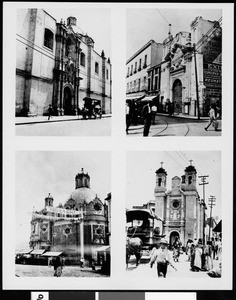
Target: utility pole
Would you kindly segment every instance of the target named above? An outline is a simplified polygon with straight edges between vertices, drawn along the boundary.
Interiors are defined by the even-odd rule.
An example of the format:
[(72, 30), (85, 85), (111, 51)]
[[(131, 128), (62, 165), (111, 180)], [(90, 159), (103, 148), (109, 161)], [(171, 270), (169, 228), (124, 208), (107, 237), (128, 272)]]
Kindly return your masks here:
[(193, 47), (194, 57), (195, 69), (195, 73), (196, 89), (196, 96), (197, 108), (197, 112), (198, 120), (200, 120), (200, 115), (199, 100), (198, 82), (197, 70), (196, 55), (196, 46), (194, 42)]
[(209, 236), (208, 240), (210, 241), (211, 239), (210, 232), (211, 234), (212, 220), (212, 209), (215, 204), (216, 201), (216, 197), (214, 196), (210, 196), (208, 200), (208, 204), (210, 208), (210, 217), (209, 232)]
[(198, 184), (203, 186), (203, 199), (202, 203), (204, 208), (203, 209), (203, 245), (205, 245), (205, 208), (206, 210), (205, 206), (206, 208), (205, 199), (205, 185), (210, 183), (208, 182), (206, 182), (206, 178), (210, 176), (208, 175), (204, 175), (202, 176), (198, 176), (198, 178), (201, 178), (201, 182), (203, 182)]

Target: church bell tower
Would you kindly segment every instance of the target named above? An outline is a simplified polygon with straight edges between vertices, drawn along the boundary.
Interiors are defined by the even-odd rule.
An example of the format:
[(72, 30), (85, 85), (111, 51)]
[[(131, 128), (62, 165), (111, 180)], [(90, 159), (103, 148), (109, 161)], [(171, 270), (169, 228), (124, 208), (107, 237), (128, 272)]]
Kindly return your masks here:
[(166, 193), (166, 185), (167, 173), (165, 169), (163, 167), (163, 162), (161, 162), (161, 167), (155, 172), (156, 174), (156, 184), (154, 192), (155, 198), (155, 212), (157, 216), (163, 220), (164, 218), (165, 199)]

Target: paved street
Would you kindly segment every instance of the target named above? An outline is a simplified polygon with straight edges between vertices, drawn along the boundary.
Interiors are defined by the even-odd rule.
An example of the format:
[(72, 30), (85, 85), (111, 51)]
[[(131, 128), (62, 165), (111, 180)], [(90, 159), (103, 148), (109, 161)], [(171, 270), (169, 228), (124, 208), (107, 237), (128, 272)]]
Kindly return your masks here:
[[(43, 266), (34, 265), (30, 265), (16, 264), (15, 267), (15, 272), (16, 276), (23, 277), (52, 277), (54, 273), (54, 271), (53, 267)], [(62, 271), (62, 277), (107, 277), (107, 275), (101, 274), (98, 272), (98, 268), (96, 271), (92, 271), (91, 268), (81, 268), (78, 266), (66, 266)]]
[[(204, 119), (204, 120), (191, 119), (178, 117), (171, 117), (163, 115), (156, 115), (155, 125), (151, 125), (149, 136), (155, 137), (164, 136), (221, 136), (221, 121), (219, 121), (219, 127), (218, 131), (215, 131), (211, 124), (207, 131), (204, 129), (208, 123), (208, 120)], [(136, 126), (130, 126), (129, 131), (129, 136), (143, 136), (143, 125)]]
[(111, 135), (111, 117), (105, 117), (101, 119), (97, 119), (79, 120), (78, 117), (68, 118), (62, 121), (59, 117), (53, 117), (52, 121), (47, 122), (47, 116), (43, 117), (34, 117), (27, 123), (23, 120), (19, 121), (16, 125), (16, 135), (19, 136), (107, 136)]
[[(183, 253), (180, 257), (179, 262), (177, 262), (173, 263), (173, 264), (177, 270), (176, 272), (171, 266), (168, 266), (167, 276), (165, 277), (172, 278), (210, 278), (207, 274), (207, 272), (202, 271), (198, 272), (194, 272), (190, 271), (190, 263), (187, 259), (187, 255)], [(136, 257), (132, 256), (131, 257), (127, 271), (128, 276), (133, 277), (157, 277), (157, 272), (156, 263), (154, 264), (152, 268), (150, 268), (149, 261), (149, 259), (141, 259), (141, 262), (137, 268), (135, 262), (135, 258)], [(213, 260), (214, 267), (218, 266), (219, 262), (218, 260)]]

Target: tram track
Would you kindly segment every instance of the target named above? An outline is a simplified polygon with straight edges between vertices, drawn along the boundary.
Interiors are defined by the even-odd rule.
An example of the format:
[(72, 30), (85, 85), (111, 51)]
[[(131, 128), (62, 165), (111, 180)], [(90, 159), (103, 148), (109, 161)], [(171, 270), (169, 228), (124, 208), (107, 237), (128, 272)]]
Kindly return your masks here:
[[(167, 132), (169, 130), (171, 131), (170, 127), (172, 126), (170, 125), (174, 123), (167, 122), (169, 121), (166, 118), (162, 117), (159, 116), (165, 124), (165, 127), (163, 128), (159, 131), (153, 135), (151, 136), (155, 137), (162, 136), (164, 135), (161, 133)], [(182, 136), (187, 136), (189, 133), (190, 129), (189, 124), (185, 123), (183, 124), (185, 128), (186, 126), (186, 132), (185, 130), (184, 134), (179, 134)]]

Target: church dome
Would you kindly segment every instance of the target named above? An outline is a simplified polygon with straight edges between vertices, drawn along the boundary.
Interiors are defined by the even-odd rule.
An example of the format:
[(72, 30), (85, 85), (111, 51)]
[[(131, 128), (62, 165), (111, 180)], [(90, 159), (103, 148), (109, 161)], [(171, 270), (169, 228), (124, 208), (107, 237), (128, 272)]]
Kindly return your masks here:
[(154, 173), (159, 174), (163, 174), (167, 175), (167, 173), (165, 169), (161, 167)]
[(79, 205), (84, 203), (84, 202), (88, 204), (89, 203), (94, 200), (97, 196), (97, 195), (94, 191), (87, 187), (82, 187), (78, 188), (72, 192), (68, 200), (74, 200), (76, 205)]
[(194, 166), (190, 165), (187, 167), (186, 166), (185, 172), (196, 172), (196, 168)]

